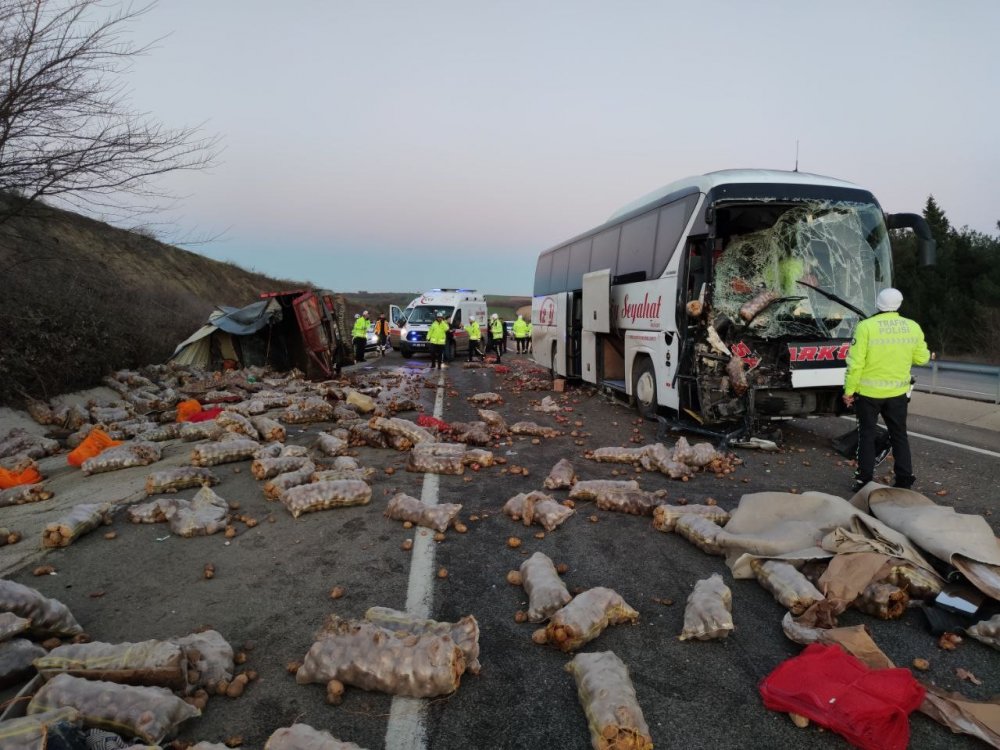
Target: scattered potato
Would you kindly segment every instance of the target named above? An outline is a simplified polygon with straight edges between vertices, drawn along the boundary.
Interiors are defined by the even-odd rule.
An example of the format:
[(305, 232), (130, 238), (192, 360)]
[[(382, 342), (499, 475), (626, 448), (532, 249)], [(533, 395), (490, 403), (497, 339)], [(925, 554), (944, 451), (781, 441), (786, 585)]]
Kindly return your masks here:
[(521, 546), (522, 542), (520, 538), (512, 536), (508, 538), (507, 542), (507, 546), (511, 548), (517, 548)]
[(213, 563), (205, 563), (203, 571), (203, 576), (206, 580), (210, 580), (214, 578), (215, 574), (215, 567)]
[(413, 539), (408, 538), (403, 541), (401, 545), (401, 549), (405, 551), (410, 551), (413, 547)]
[(342, 701), (345, 688), (344, 684), (338, 680), (332, 680), (327, 683), (326, 701), (329, 705), (339, 705)]
[(920, 671), (926, 671), (930, 669), (930, 664), (928, 660), (923, 658), (914, 658), (912, 662), (912, 666), (916, 669)]
[(463, 534), (467, 532), (469, 528), (465, 524), (457, 521), (454, 525), (454, 528), (457, 533), (461, 533)]
[(117, 536), (117, 532), (115, 531), (110, 531), (104, 534), (104, 538), (107, 540), (112, 540), (116, 538)]
[(329, 597), (334, 600), (342, 598), (346, 592), (343, 586), (336, 586), (331, 589), (329, 593)]
[(507, 573), (506, 579), (509, 584), (518, 586), (522, 585), (523, 580), (520, 571), (516, 570), (512, 570)]
[(34, 569), (33, 574), (34, 576), (38, 576), (49, 575), (55, 572), (56, 569), (51, 565), (43, 565), (45, 566), (40, 566)]
[(515, 613), (514, 618), (515, 622), (520, 624), (526, 622), (528, 618), (526, 612), (519, 610)]
[(444, 579), (448, 577), (448, 573), (447, 569), (442, 567), (437, 572), (437, 577), (440, 579)]

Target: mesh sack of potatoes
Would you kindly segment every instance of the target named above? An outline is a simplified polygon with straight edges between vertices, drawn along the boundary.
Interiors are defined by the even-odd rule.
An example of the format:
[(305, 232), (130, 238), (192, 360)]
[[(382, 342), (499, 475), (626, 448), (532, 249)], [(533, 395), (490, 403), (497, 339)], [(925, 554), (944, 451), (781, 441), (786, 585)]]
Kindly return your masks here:
[(368, 422), (368, 427), (390, 435), (405, 437), (413, 446), (424, 443), (434, 443), (435, 439), (429, 431), (411, 421), (396, 417), (389, 418), (373, 417)]
[(268, 479), (284, 473), (300, 470), (310, 460), (306, 457), (288, 456), (280, 456), (273, 458), (263, 458), (255, 459), (251, 464), (251, 472), (255, 479), (259, 480)]
[(257, 441), (259, 436), (257, 430), (247, 417), (234, 411), (225, 410), (216, 417), (216, 423), (228, 432), (236, 433)]
[[(483, 406), (503, 404), (504, 400), (499, 394), (492, 392), (481, 392), (468, 397), (467, 400), (471, 403), (478, 406)], [(483, 416), (482, 411), (484, 410), (480, 410), (480, 416)], [(490, 421), (484, 417), (484, 421)]]
[(245, 400), (240, 402), (230, 404), (226, 406), (226, 411), (236, 413), (247, 418), (262, 414), (267, 410), (263, 402), (255, 400)]
[(54, 493), (48, 490), (43, 482), (29, 485), (21, 485), (0, 491), (0, 508), (5, 507), (34, 503), (50, 499)]
[(406, 466), (407, 471), (431, 473), (450, 475), (461, 475), (464, 471), (463, 457), (467, 447), (463, 444), (439, 443), (422, 443), (413, 447)]
[(528, 620), (535, 623), (541, 622), (570, 602), (572, 597), (559, 575), (551, 559), (543, 553), (537, 551), (520, 565), (521, 583), (529, 598)]
[(108, 425), (115, 423), (124, 422), (130, 419), (132, 415), (128, 409), (123, 407), (110, 407), (94, 406), (90, 408), (90, 418), (96, 423), (102, 423)]
[(987, 620), (980, 621), (966, 629), (967, 634), (979, 641), (995, 649), (1000, 650), (1000, 613)]
[(474, 675), (479, 674), (481, 666), (478, 657), (480, 652), (479, 643), (480, 628), (475, 616), (466, 615), (454, 623), (414, 617), (402, 611), (384, 607), (370, 607), (365, 614), (365, 619), (387, 630), (415, 635), (433, 634), (450, 636), (455, 643), (462, 651), (466, 661), (467, 670)]
[(158, 498), (156, 500), (128, 507), (126, 511), (126, 517), (131, 523), (142, 524), (160, 523), (165, 522), (176, 512), (179, 503), (188, 502), (172, 498)]
[(114, 471), (137, 466), (145, 466), (161, 459), (161, 448), (154, 442), (135, 441), (108, 448), (97, 455), (84, 461), (80, 470), (86, 475)]
[(634, 480), (580, 480), (570, 489), (569, 498), (574, 500), (593, 501), (601, 494), (619, 491), (636, 491), (640, 489), (638, 482)]
[(257, 441), (246, 438), (229, 440), (222, 440), (198, 446), (191, 453), (191, 463), (196, 466), (209, 466), (251, 459), (260, 446)]
[(10, 612), (0, 612), (0, 642), (6, 641), (29, 630), (31, 623), (30, 619), (18, 616), (17, 614)]
[(88, 680), (60, 674), (47, 682), (33, 697), (27, 708), (28, 716), (69, 706), (79, 711), (84, 725), (134, 737), (150, 744), (156, 744), (175, 731), (177, 726), (184, 721), (200, 715), (200, 711), (182, 700), (165, 688), (125, 685), (109, 682)]
[(213, 420), (204, 422), (192, 423), (183, 423), (179, 437), (186, 442), (194, 442), (202, 440), (208, 440), (217, 441), (226, 431)]
[(311, 401), (306, 403), (289, 406), (280, 416), (281, 421), (288, 424), (300, 424), (330, 421), (334, 421), (334, 406), (330, 403), (319, 401)]
[(658, 471), (673, 479), (681, 479), (692, 474), (692, 470), (685, 464), (674, 460), (672, 453), (661, 444), (657, 443), (643, 447), (639, 465), (648, 471)]
[(591, 737), (592, 747), (596, 750), (652, 750), (653, 743), (626, 666), (613, 652), (578, 653), (564, 668), (572, 674), (576, 682), (579, 700), (587, 719)]
[(662, 532), (669, 533), (674, 531), (678, 520), (687, 515), (697, 515), (705, 518), (721, 526), (728, 522), (730, 514), (719, 506), (699, 505), (693, 505), (675, 506), (663, 503), (653, 509), (653, 527)]
[(678, 519), (675, 524), (675, 532), (693, 544), (707, 554), (720, 556), (725, 555), (725, 549), (717, 540), (722, 528), (711, 520), (700, 515), (688, 514)]
[(536, 638), (565, 652), (575, 651), (585, 644), (595, 639), (609, 626), (637, 622), (639, 615), (617, 592), (605, 587), (596, 587), (580, 593), (565, 606), (551, 615), (549, 622), (544, 631), (544, 640), (541, 633)]
[(139, 439), (144, 441), (161, 442), (178, 439), (181, 437), (181, 433), (184, 423), (170, 422), (172, 423), (162, 424), (143, 432), (139, 435)]
[(207, 468), (190, 466), (183, 466), (174, 468), (155, 471), (147, 476), (145, 484), (145, 492), (147, 496), (160, 493), (173, 492), (183, 489), (205, 485), (218, 485), (219, 479)]
[(370, 484), (374, 479), (377, 473), (375, 469), (370, 467), (362, 468), (338, 469), (327, 469), (314, 471), (310, 478), (310, 482), (315, 482), (341, 480), (352, 480), (363, 481)]
[(279, 442), (274, 441), (260, 446), (252, 455), (252, 459), (271, 458), (275, 458), (281, 455), (284, 446)]
[(469, 449), (464, 452), (462, 460), (465, 465), (472, 467), (477, 465), (480, 467), (489, 467), (494, 465), (495, 461), (494, 454), (490, 451), (482, 449)]
[(212, 692), (220, 682), (232, 680), (235, 668), (233, 648), (220, 633), (214, 630), (206, 630), (185, 636), (172, 638), (168, 640), (182, 649), (188, 664), (188, 680), (192, 687), (202, 687)]
[(549, 490), (570, 488), (576, 481), (576, 475), (572, 463), (568, 460), (562, 457), (553, 467), (543, 482), (543, 487)]
[(47, 650), (25, 638), (15, 638), (0, 643), (0, 688), (6, 688), (23, 682), (30, 678), (35, 672), (34, 661), (39, 658), (45, 656)]
[(173, 513), (169, 514), (168, 521), (171, 532), (179, 536), (187, 538), (197, 536), (211, 535), (224, 530), (227, 524), (229, 509), (228, 503), (207, 486), (201, 488), (190, 502), (179, 500)]
[(466, 667), (464, 654), (448, 634), (429, 634), (415, 635), (394, 632), (367, 621), (349, 621), (330, 616), (317, 640), (309, 650), (296, 674), (298, 684), (327, 683), (334, 680), (363, 689), (416, 698), (428, 698), (449, 694), (457, 690)]
[(909, 601), (909, 596), (906, 591), (892, 584), (879, 582), (874, 582), (869, 584), (853, 602), (853, 606), (858, 610), (882, 620), (898, 619), (905, 614)]
[(651, 516), (657, 507), (665, 502), (665, 491), (650, 492), (641, 490), (625, 490), (599, 493), (595, 499), (595, 503), (599, 509), (635, 515)]
[(64, 726), (78, 729), (81, 725), (81, 717), (79, 712), (72, 708), (66, 707), (27, 716), (7, 720), (0, 723), (0, 746), (5, 750), (47, 750), (56, 744), (52, 742), (57, 726)]
[(150, 640), (142, 642), (113, 644), (98, 642), (62, 645), (37, 658), (34, 663), (38, 672), (48, 679), (62, 673), (84, 678), (125, 684), (159, 686), (181, 691), (187, 687), (188, 664), (185, 654), (178, 645), (165, 641)]
[(553, 428), (540, 425), (534, 422), (528, 421), (522, 421), (516, 423), (510, 427), (510, 433), (518, 435), (524, 435), (545, 438), (553, 438), (559, 436), (561, 433)]
[(36, 590), (10, 580), (0, 579), (0, 611), (12, 613), (31, 621), (30, 631), (37, 636), (52, 636), (67, 637), (79, 634), (84, 631), (67, 607), (60, 601), (46, 597)]
[(47, 523), (43, 531), (42, 540), (42, 547), (64, 547), (68, 546), (80, 537), (100, 526), (110, 516), (111, 506), (107, 504), (82, 504), (73, 507), (70, 511), (53, 522)]
[(359, 423), (351, 426), (349, 433), (350, 435), (349, 444), (353, 446), (365, 446), (377, 448), (384, 448), (389, 447), (388, 437), (386, 433), (371, 428), (364, 424)]
[(825, 598), (821, 592), (798, 570), (792, 564), (778, 560), (752, 559), (750, 566), (760, 584), (783, 606), (797, 616), (801, 614), (813, 604)]
[(714, 574), (708, 578), (698, 581), (687, 600), (682, 631), (679, 637), (681, 641), (692, 639), (702, 640), (725, 639), (734, 628), (731, 612), (732, 594), (719, 574)]
[(392, 520), (403, 521), (408, 521), (416, 525), (434, 529), (443, 533), (455, 520), (462, 507), (461, 504), (445, 504), (429, 505), (414, 497), (402, 493), (398, 493), (389, 500), (384, 516)]
[(316, 470), (316, 466), (309, 460), (297, 470), (277, 475), (266, 482), (263, 488), (264, 496), (270, 500), (279, 500), (287, 490), (310, 483), (311, 477)]
[(644, 448), (606, 447), (601, 447), (587, 453), (585, 457), (598, 462), (621, 463), (631, 464), (640, 462), (644, 452)]
[(304, 513), (334, 508), (368, 504), (371, 499), (372, 491), (370, 486), (363, 481), (353, 480), (336, 480), (305, 484), (288, 489), (280, 496), (280, 501), (295, 519)]
[(322, 453), (328, 456), (337, 456), (346, 453), (349, 448), (349, 441), (345, 440), (326, 433), (320, 433), (317, 437), (316, 446)]
[(289, 727), (280, 728), (273, 732), (265, 743), (264, 750), (364, 750), (362, 747), (352, 742), (341, 741), (325, 730), (318, 730), (306, 724), (296, 723)]
[(536, 523), (542, 526), (548, 531), (553, 531), (574, 513), (573, 509), (562, 505), (543, 493), (536, 491), (530, 493), (519, 493), (508, 500), (503, 507), (502, 512), (516, 521), (520, 520), (527, 526)]
[(264, 441), (285, 443), (287, 435), (284, 426), (278, 421), (266, 416), (253, 416), (250, 421), (260, 439)]
[(911, 599), (931, 599), (937, 596), (943, 589), (943, 580), (933, 572), (907, 562), (898, 561), (890, 569), (885, 581), (905, 590)]
[(482, 421), (486, 423), (491, 432), (501, 435), (506, 435), (509, 431), (505, 420), (498, 412), (486, 409), (478, 409), (478, 415)]
[(309, 450), (306, 446), (292, 445), (284, 445), (279, 453), (279, 457), (288, 457), (292, 456), (297, 457), (305, 457), (309, 455)]
[(743, 395), (747, 390), (749, 386), (745, 364), (740, 357), (734, 356), (730, 358), (726, 367), (726, 371), (729, 379), (729, 384), (735, 394), (739, 396)]
[(467, 444), (483, 446), (489, 445), (491, 441), (491, 437), (489, 429), (485, 422), (478, 421), (467, 423), (455, 422), (451, 423), (451, 435), (456, 441)]

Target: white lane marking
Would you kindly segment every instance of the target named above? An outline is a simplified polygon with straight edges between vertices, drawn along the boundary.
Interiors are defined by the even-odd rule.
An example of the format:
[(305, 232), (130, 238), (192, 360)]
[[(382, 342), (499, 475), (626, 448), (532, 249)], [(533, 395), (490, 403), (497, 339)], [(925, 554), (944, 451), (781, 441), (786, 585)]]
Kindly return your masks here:
[[(936, 437), (910, 431), (907, 431), (908, 436), (921, 438), (930, 441), (939, 443), (989, 456), (1000, 458), (1000, 453), (993, 451)], [(842, 419), (846, 419), (853, 422), (857, 422), (855, 418), (847, 416), (841, 416)]]
[[(425, 619), (430, 617), (433, 593), (435, 546), (430, 530), (418, 528), (415, 536), (407, 589), (406, 610), (408, 614)], [(425, 719), (427, 704), (426, 700), (396, 696), (392, 701), (386, 736), (386, 750), (424, 750), (427, 746)], [(440, 477), (436, 474), (426, 473), (423, 480), (421, 501), (429, 505), (437, 505), (439, 497)], [(444, 397), (444, 375), (442, 370), (439, 378), (433, 413), (434, 417), (440, 419), (443, 413)]]

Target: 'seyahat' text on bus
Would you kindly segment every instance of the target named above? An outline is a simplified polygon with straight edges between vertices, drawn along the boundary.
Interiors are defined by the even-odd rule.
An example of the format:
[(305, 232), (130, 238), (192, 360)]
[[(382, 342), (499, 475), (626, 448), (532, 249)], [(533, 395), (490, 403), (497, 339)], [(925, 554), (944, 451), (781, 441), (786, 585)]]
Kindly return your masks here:
[(749, 434), (765, 430), (768, 421), (792, 417), (838, 413), (851, 335), (858, 321), (874, 313), (877, 292), (893, 284), (889, 229), (912, 228), (917, 236), (921, 264), (934, 264), (934, 243), (925, 220), (917, 214), (885, 214), (870, 191), (838, 179), (797, 172), (762, 170), (725, 170), (677, 181), (621, 209), (604, 224), (543, 252), (537, 262), (532, 307), (534, 359), (557, 375), (575, 378), (627, 394), (647, 418), (664, 410), (676, 420), (713, 431)]

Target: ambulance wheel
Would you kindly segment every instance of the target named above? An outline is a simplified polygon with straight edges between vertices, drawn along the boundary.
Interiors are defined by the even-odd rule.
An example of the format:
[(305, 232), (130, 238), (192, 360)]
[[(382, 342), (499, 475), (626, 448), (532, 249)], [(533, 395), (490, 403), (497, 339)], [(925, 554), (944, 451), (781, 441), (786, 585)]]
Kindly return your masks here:
[(642, 417), (649, 420), (655, 420), (657, 413), (657, 386), (654, 366), (648, 357), (643, 356), (637, 359), (633, 366), (632, 392), (637, 410)]
[(408, 347), (400, 346), (400, 352), (401, 356), (405, 359), (410, 359), (413, 355), (413, 351)]

